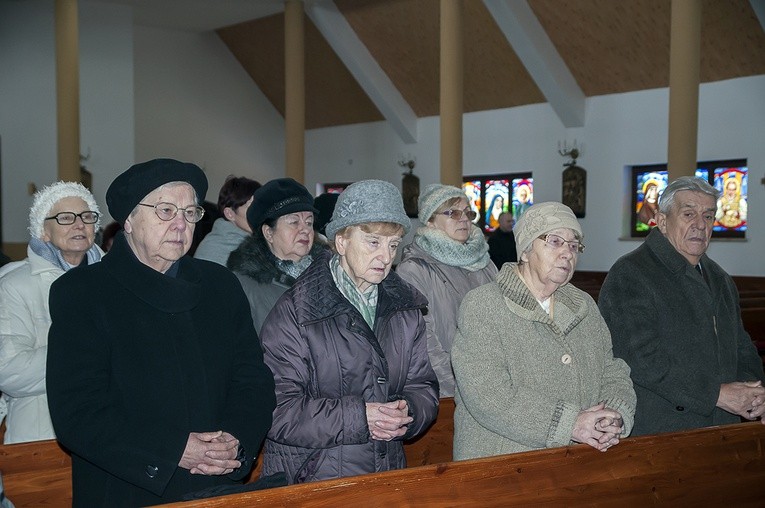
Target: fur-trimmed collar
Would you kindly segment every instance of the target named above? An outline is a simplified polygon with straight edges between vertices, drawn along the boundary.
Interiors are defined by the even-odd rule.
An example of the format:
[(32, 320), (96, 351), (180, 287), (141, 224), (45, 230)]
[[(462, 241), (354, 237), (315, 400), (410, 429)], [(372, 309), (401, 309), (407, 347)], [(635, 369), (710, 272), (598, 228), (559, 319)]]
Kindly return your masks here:
[[(233, 271), (250, 277), (259, 283), (268, 283), (273, 280), (277, 280), (289, 286), (293, 284), (295, 279), (289, 275), (279, 270), (277, 266), (277, 259), (270, 250), (265, 240), (261, 237), (257, 237), (250, 235), (230, 255), (226, 266)], [(314, 260), (325, 249), (314, 242), (309, 254)], [(284, 263), (291, 263), (289, 260)]]

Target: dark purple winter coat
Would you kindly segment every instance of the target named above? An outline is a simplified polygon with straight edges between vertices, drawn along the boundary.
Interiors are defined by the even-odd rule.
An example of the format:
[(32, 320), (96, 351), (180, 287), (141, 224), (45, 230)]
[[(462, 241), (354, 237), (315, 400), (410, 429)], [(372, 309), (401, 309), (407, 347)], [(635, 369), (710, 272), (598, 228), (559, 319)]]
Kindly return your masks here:
[[(423, 312), (428, 304), (424, 296), (392, 271), (378, 286), (378, 302), (374, 330), (370, 329), (358, 311), (336, 287), (329, 268), (331, 254), (327, 252), (315, 261), (280, 298), (266, 319), (261, 334), (266, 363), (275, 375), (277, 403), (264, 451), (263, 475), (284, 471), (291, 484), (398, 469), (406, 466), (402, 441), (423, 433), (436, 417), (438, 408), (438, 383), (428, 358)], [(366, 403), (392, 401), (405, 398), (414, 420), (403, 438), (388, 442), (371, 439), (366, 420)]]

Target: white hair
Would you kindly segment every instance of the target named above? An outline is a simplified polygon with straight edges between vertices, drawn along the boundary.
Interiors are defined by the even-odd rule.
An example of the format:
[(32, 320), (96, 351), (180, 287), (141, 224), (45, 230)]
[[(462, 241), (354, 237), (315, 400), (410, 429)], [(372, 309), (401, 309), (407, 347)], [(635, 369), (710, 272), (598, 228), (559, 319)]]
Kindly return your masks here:
[(56, 203), (62, 199), (70, 197), (74, 197), (81, 198), (87, 205), (90, 211), (99, 212), (99, 218), (94, 226), (97, 231), (100, 225), (100, 211), (94, 196), (81, 183), (75, 182), (67, 182), (59, 181), (47, 186), (35, 193), (33, 201), (29, 214), (29, 231), (33, 238), (42, 238), (44, 227), (44, 221)]

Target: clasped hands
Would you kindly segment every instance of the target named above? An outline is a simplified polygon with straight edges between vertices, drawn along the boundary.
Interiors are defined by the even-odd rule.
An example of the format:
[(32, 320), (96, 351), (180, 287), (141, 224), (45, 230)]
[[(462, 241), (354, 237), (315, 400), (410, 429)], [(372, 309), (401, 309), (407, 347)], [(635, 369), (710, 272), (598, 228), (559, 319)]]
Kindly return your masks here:
[[(720, 390), (717, 406), (724, 410), (742, 417), (748, 420), (755, 420), (761, 417), (765, 412), (765, 388), (760, 381), (749, 381), (747, 382), (737, 382), (722, 384)], [(765, 419), (761, 422), (765, 425)]]
[(402, 436), (406, 433), (408, 424), (412, 422), (413, 418), (407, 415), (409, 410), (406, 400), (398, 400), (393, 402), (381, 403), (372, 402), (366, 403), (366, 414), (368, 426), (372, 439), (385, 441), (389, 441)]
[(220, 431), (211, 432), (190, 433), (183, 455), (179, 463), (180, 467), (190, 470), (191, 474), (214, 475), (225, 475), (240, 467), (241, 463), (236, 458), (238, 454), (239, 441), (228, 432)]
[(576, 419), (572, 435), (572, 440), (589, 445), (596, 449), (604, 452), (609, 448), (619, 443), (619, 436), (624, 432), (622, 415), (616, 411), (605, 407), (605, 403), (602, 402), (580, 412)]

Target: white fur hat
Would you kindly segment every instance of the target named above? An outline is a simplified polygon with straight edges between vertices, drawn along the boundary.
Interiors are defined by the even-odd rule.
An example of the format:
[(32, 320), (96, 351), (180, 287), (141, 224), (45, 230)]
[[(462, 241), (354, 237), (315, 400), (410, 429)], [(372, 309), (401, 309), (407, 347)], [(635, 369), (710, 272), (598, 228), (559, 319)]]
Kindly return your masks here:
[[(81, 183), (59, 181), (47, 186), (35, 193), (29, 216), (29, 231), (33, 238), (42, 238), (44, 226), (44, 221), (55, 204), (62, 199), (69, 197), (74, 197), (81, 198), (88, 206), (89, 210), (100, 213), (99, 208), (93, 195)], [(98, 220), (94, 226), (97, 231), (100, 224), (100, 215)]]

